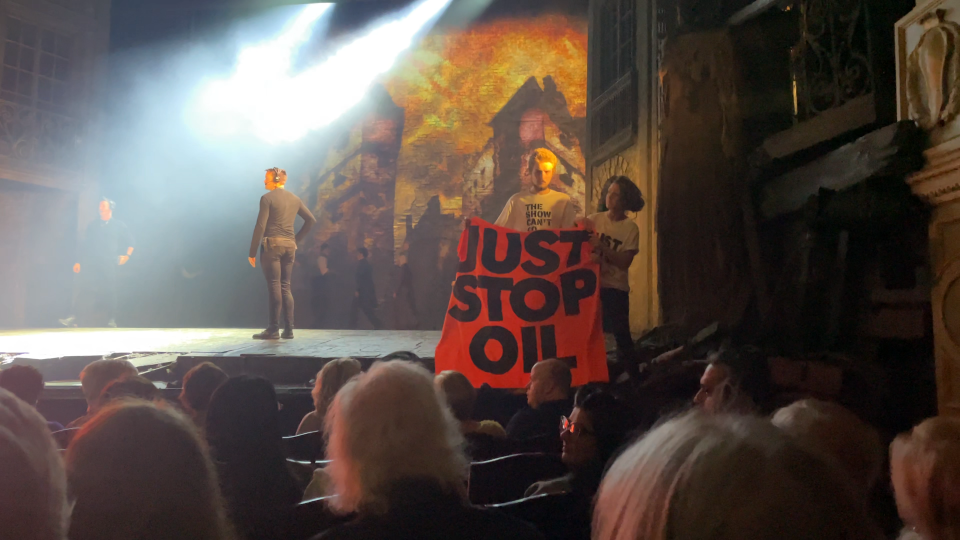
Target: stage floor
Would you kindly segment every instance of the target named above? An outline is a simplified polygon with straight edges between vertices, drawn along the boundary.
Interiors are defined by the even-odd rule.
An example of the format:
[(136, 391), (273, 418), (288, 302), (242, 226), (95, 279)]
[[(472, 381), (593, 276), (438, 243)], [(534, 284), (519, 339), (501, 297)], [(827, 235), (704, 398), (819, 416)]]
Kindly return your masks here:
[(40, 360), (56, 358), (124, 354), (230, 357), (270, 357), (330, 359), (348, 356), (371, 360), (383, 357), (392, 352), (410, 351), (425, 359), (433, 359), (440, 336), (440, 331), (405, 331), (319, 330), (297, 329), (294, 340), (258, 341), (251, 338), (257, 329), (112, 329), (72, 328), (64, 329), (9, 330), (0, 331), (0, 353), (8, 359), (17, 358)]

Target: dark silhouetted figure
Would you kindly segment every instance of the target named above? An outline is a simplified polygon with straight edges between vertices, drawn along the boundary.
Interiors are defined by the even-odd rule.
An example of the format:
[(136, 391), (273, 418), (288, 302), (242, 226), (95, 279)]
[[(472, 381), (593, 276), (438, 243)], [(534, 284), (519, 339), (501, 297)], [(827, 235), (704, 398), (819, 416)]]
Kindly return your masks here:
[(368, 253), (366, 248), (362, 247), (357, 250), (357, 263), (355, 276), (357, 288), (350, 321), (350, 328), (356, 328), (358, 311), (362, 310), (364, 314), (376, 330), (382, 329), (382, 324), (375, 312), (378, 304), (373, 276), (373, 269), (367, 259)]

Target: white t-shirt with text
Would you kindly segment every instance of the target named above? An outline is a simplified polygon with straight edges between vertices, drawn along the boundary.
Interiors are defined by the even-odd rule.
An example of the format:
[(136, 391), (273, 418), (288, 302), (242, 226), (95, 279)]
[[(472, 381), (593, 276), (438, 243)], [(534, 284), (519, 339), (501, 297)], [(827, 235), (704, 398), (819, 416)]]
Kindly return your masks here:
[[(596, 232), (605, 246), (617, 252), (639, 251), (639, 229), (635, 222), (629, 218), (618, 221), (612, 221), (606, 211), (588, 216), (589, 220), (593, 222)], [(613, 288), (625, 291), (629, 291), (628, 271), (617, 267), (608, 261), (601, 261), (600, 281), (603, 288)]]
[(546, 194), (535, 194), (528, 191), (524, 191), (516, 194), (509, 199), (495, 224), (507, 228), (523, 232), (547, 229), (574, 228), (576, 217), (576, 210), (571, 199), (567, 194), (550, 189)]

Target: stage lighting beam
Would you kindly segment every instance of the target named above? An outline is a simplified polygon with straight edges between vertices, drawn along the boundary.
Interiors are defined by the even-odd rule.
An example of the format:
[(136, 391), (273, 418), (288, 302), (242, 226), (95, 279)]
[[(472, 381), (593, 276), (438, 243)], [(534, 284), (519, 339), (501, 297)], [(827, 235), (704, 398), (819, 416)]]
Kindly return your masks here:
[(266, 142), (276, 144), (297, 140), (310, 132), (327, 126), (361, 101), (371, 85), (392, 67), (418, 36), (444, 12), (452, 0), (421, 0), (401, 16), (377, 26), (345, 45), (324, 61), (295, 74), (291, 74), (291, 59), (296, 50), (309, 38), (311, 25), (329, 8), (330, 4), (314, 4), (304, 9), (281, 36), (272, 41), (245, 49), (240, 53), (235, 73), (228, 79), (209, 82), (202, 92), (199, 109), (202, 127), (216, 134), (253, 133)]

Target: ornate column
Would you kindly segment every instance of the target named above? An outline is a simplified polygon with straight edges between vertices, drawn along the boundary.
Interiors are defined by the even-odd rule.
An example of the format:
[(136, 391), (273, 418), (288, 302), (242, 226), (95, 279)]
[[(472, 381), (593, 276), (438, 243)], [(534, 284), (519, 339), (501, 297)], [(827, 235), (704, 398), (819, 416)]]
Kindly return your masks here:
[(938, 401), (941, 414), (960, 415), (960, 124), (956, 118), (960, 108), (960, 53), (957, 49), (957, 41), (960, 37), (960, 0), (919, 0), (917, 7), (896, 24), (898, 87), (898, 118), (915, 120), (929, 134), (929, 148), (925, 151), (926, 163), (924, 168), (907, 179), (913, 191), (933, 207), (929, 229), (931, 266), (934, 275), (932, 305), (937, 375)]

